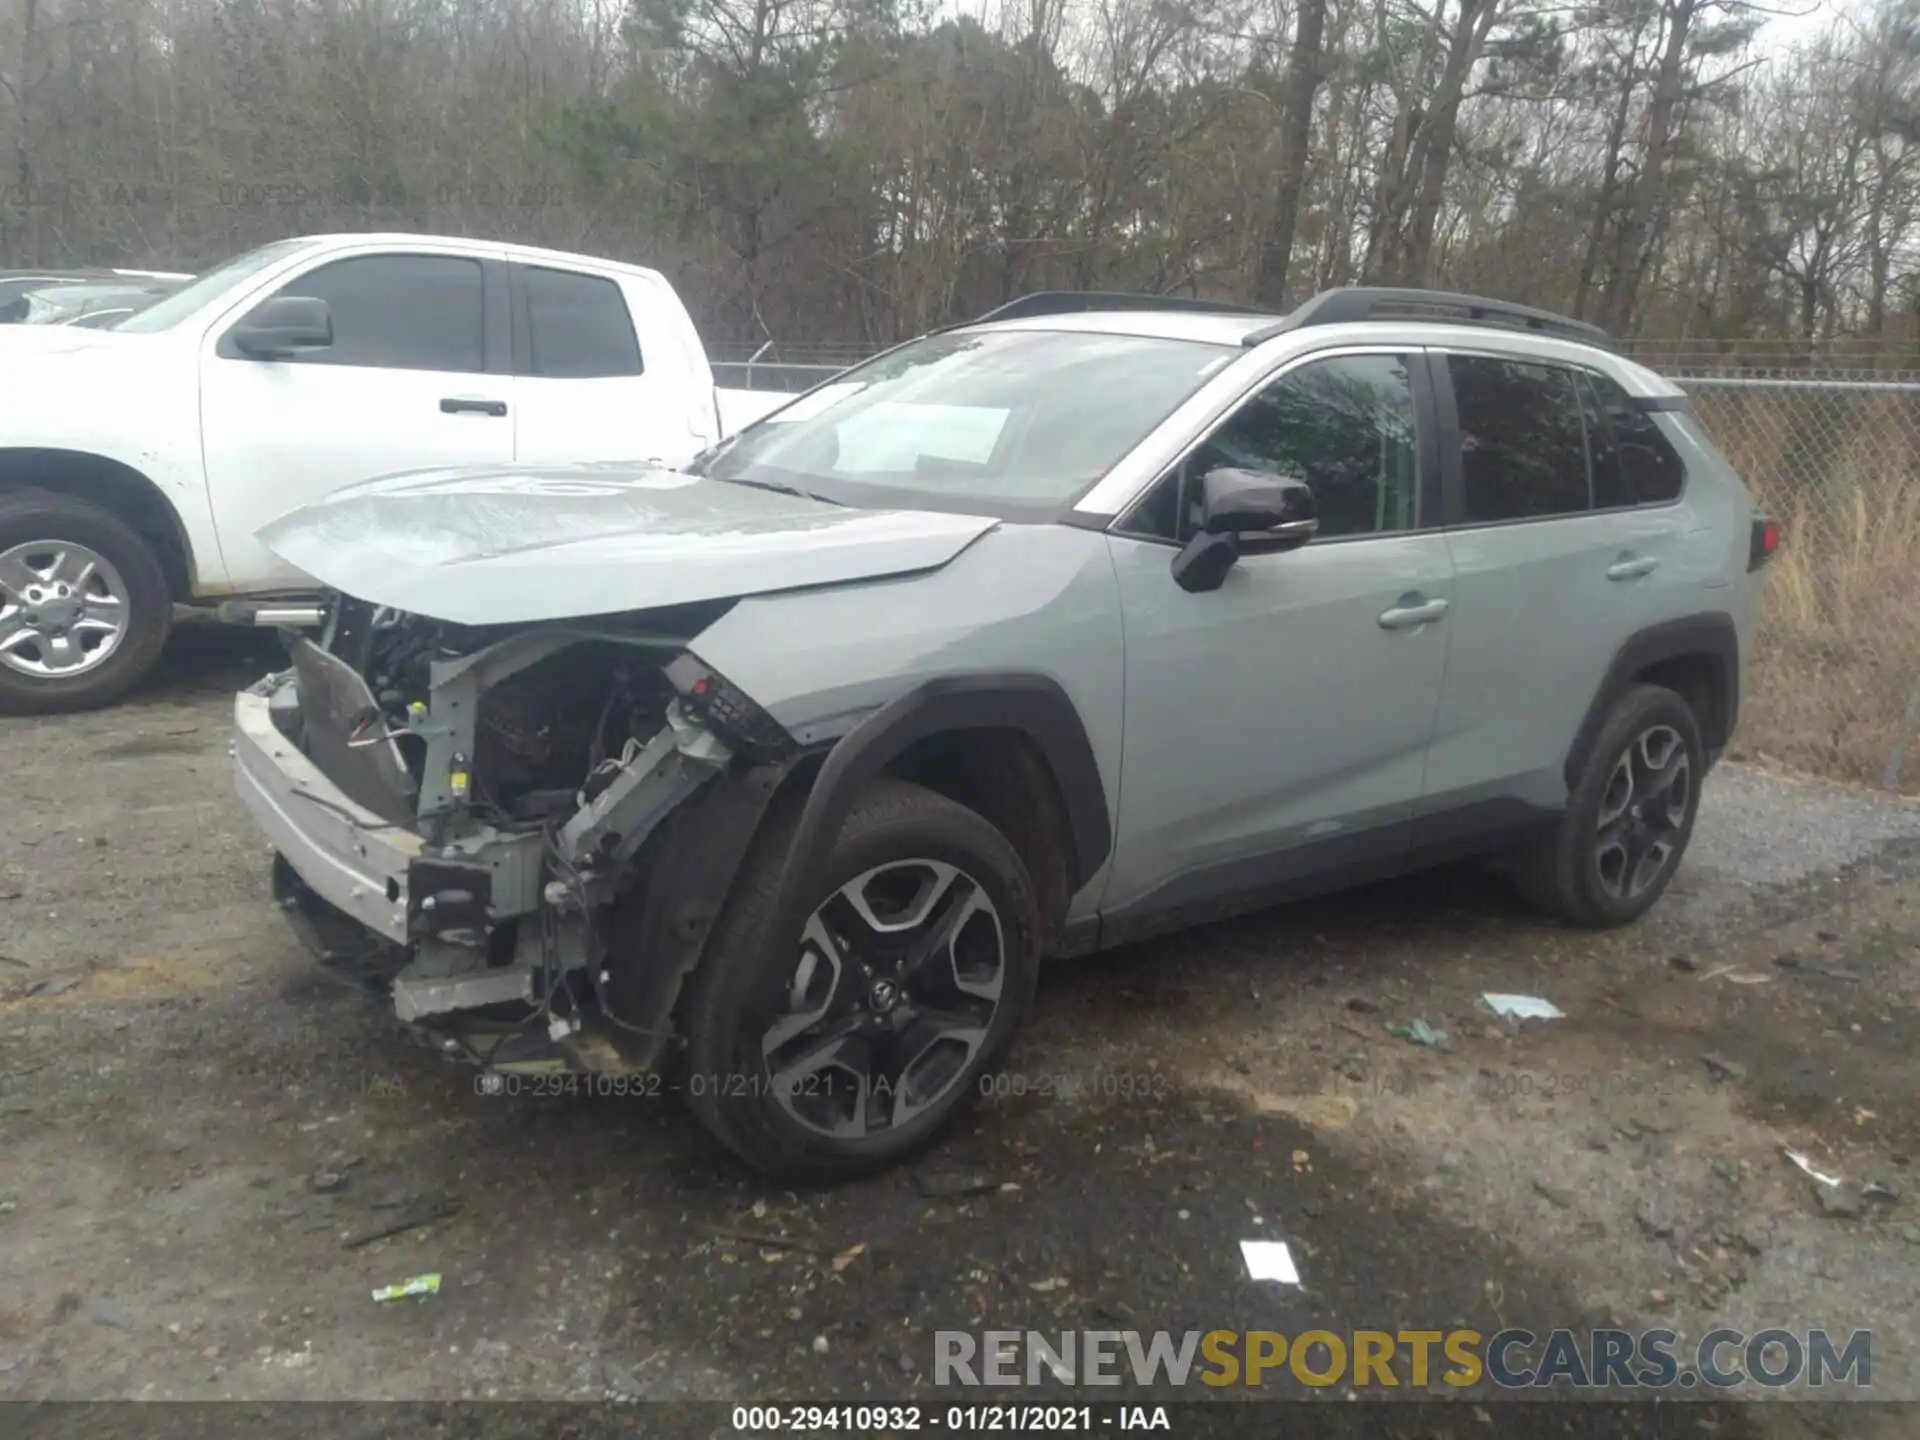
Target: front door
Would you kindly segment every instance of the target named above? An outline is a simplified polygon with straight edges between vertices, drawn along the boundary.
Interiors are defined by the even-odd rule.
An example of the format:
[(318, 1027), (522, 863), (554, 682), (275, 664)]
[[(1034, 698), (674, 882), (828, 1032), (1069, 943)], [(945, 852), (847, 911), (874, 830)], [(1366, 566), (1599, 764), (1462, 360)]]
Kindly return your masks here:
[[(286, 283), (276, 294), (320, 298), (329, 306), (333, 344), (284, 359), (253, 359), (233, 347), (230, 324), (202, 356), (201, 414), (207, 479), (221, 548), (232, 585), (240, 591), (298, 587), (307, 580), (260, 544), (256, 531), (281, 515), (355, 482), (412, 469), (466, 463), (511, 462), (514, 457), (514, 422), (505, 343), (489, 344), (489, 288), (504, 311), (504, 283), (489, 287), (485, 264), (468, 256), (399, 253), (356, 256), (326, 263)], [(508, 333), (503, 312), (495, 333)]]
[[(1125, 625), (1126, 678), (1121, 797), (1114, 866), (1102, 905), (1123, 933), (1134, 920), (1146, 930), (1281, 897), (1337, 875), (1392, 868), (1405, 858), (1446, 661), (1453, 576), (1445, 536), (1420, 530), (1428, 470), (1415, 392), (1426, 380), (1419, 355), (1366, 352), (1311, 358), (1275, 377), (1230, 416), (1120, 524), (1110, 538)], [(1313, 543), (1289, 553), (1242, 556), (1217, 591), (1187, 594), (1168, 573), (1177, 545), (1194, 531), (1199, 476), (1225, 464), (1303, 478), (1313, 487), (1322, 527)]]

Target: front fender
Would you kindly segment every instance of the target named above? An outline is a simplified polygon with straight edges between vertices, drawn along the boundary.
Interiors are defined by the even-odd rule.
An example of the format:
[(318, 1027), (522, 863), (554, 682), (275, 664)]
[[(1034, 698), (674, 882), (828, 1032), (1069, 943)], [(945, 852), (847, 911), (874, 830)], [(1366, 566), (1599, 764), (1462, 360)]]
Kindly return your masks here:
[(1032, 673), (1002, 672), (932, 678), (902, 694), (859, 723), (836, 743), (820, 768), (799, 821), (789, 855), (790, 872), (828, 852), (857, 794), (914, 743), (937, 734), (984, 728), (1016, 729), (1032, 739), (1046, 758), (1067, 809), (1074, 853), (1070, 865), (1071, 889), (1078, 890), (1096, 875), (1112, 849), (1112, 825), (1100, 772), (1086, 730), (1064, 689), (1051, 677)]
[[(62, 465), (105, 465), (126, 471), (153, 489), (174, 515), (197, 594), (226, 591), (229, 578), (219, 546), (202, 460), (197, 358), (161, 336), (128, 336), (54, 326), (0, 326), (0, 445), (0, 476), (24, 485)], [(58, 332), (52, 339), (22, 339), (11, 331)]]

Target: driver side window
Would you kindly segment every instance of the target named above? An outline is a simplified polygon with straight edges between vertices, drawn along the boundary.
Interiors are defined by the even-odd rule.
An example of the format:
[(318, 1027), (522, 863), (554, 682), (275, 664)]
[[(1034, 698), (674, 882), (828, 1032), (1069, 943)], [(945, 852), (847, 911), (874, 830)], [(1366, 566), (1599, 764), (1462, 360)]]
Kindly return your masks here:
[(1200, 479), (1212, 469), (1234, 466), (1306, 481), (1314, 492), (1321, 539), (1411, 530), (1415, 525), (1419, 480), (1414, 398), (1406, 360), (1392, 355), (1335, 356), (1305, 364), (1276, 379), (1246, 401), (1147, 494), (1123, 528), (1129, 533), (1184, 542), (1199, 529)]
[(289, 363), (482, 374), (486, 371), (483, 269), (476, 259), (450, 256), (390, 254), (352, 257), (322, 265), (282, 286), (275, 295), (318, 298), (328, 305), (335, 340), (328, 348), (286, 357)]

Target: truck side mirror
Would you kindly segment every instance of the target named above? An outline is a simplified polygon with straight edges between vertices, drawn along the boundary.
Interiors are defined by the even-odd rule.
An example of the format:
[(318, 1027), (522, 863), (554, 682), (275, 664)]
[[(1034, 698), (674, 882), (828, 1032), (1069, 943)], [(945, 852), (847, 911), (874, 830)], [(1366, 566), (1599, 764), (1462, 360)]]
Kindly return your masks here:
[(325, 301), (311, 297), (282, 295), (268, 299), (246, 315), (229, 334), (234, 346), (247, 356), (258, 359), (283, 359), (300, 352), (328, 348), (334, 342), (330, 314)]

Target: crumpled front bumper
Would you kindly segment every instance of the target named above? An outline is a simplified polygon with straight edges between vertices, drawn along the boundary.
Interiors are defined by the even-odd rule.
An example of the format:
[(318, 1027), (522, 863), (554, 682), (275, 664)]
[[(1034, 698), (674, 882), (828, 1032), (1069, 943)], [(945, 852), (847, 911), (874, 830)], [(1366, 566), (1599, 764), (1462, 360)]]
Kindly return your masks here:
[(404, 946), (408, 939), (408, 868), (422, 856), (423, 840), (413, 832), (392, 824), (347, 797), (273, 725), (267, 696), (244, 692), (236, 696), (234, 754), (236, 786), (241, 799), (278, 852), (316, 895), (383, 938)]

